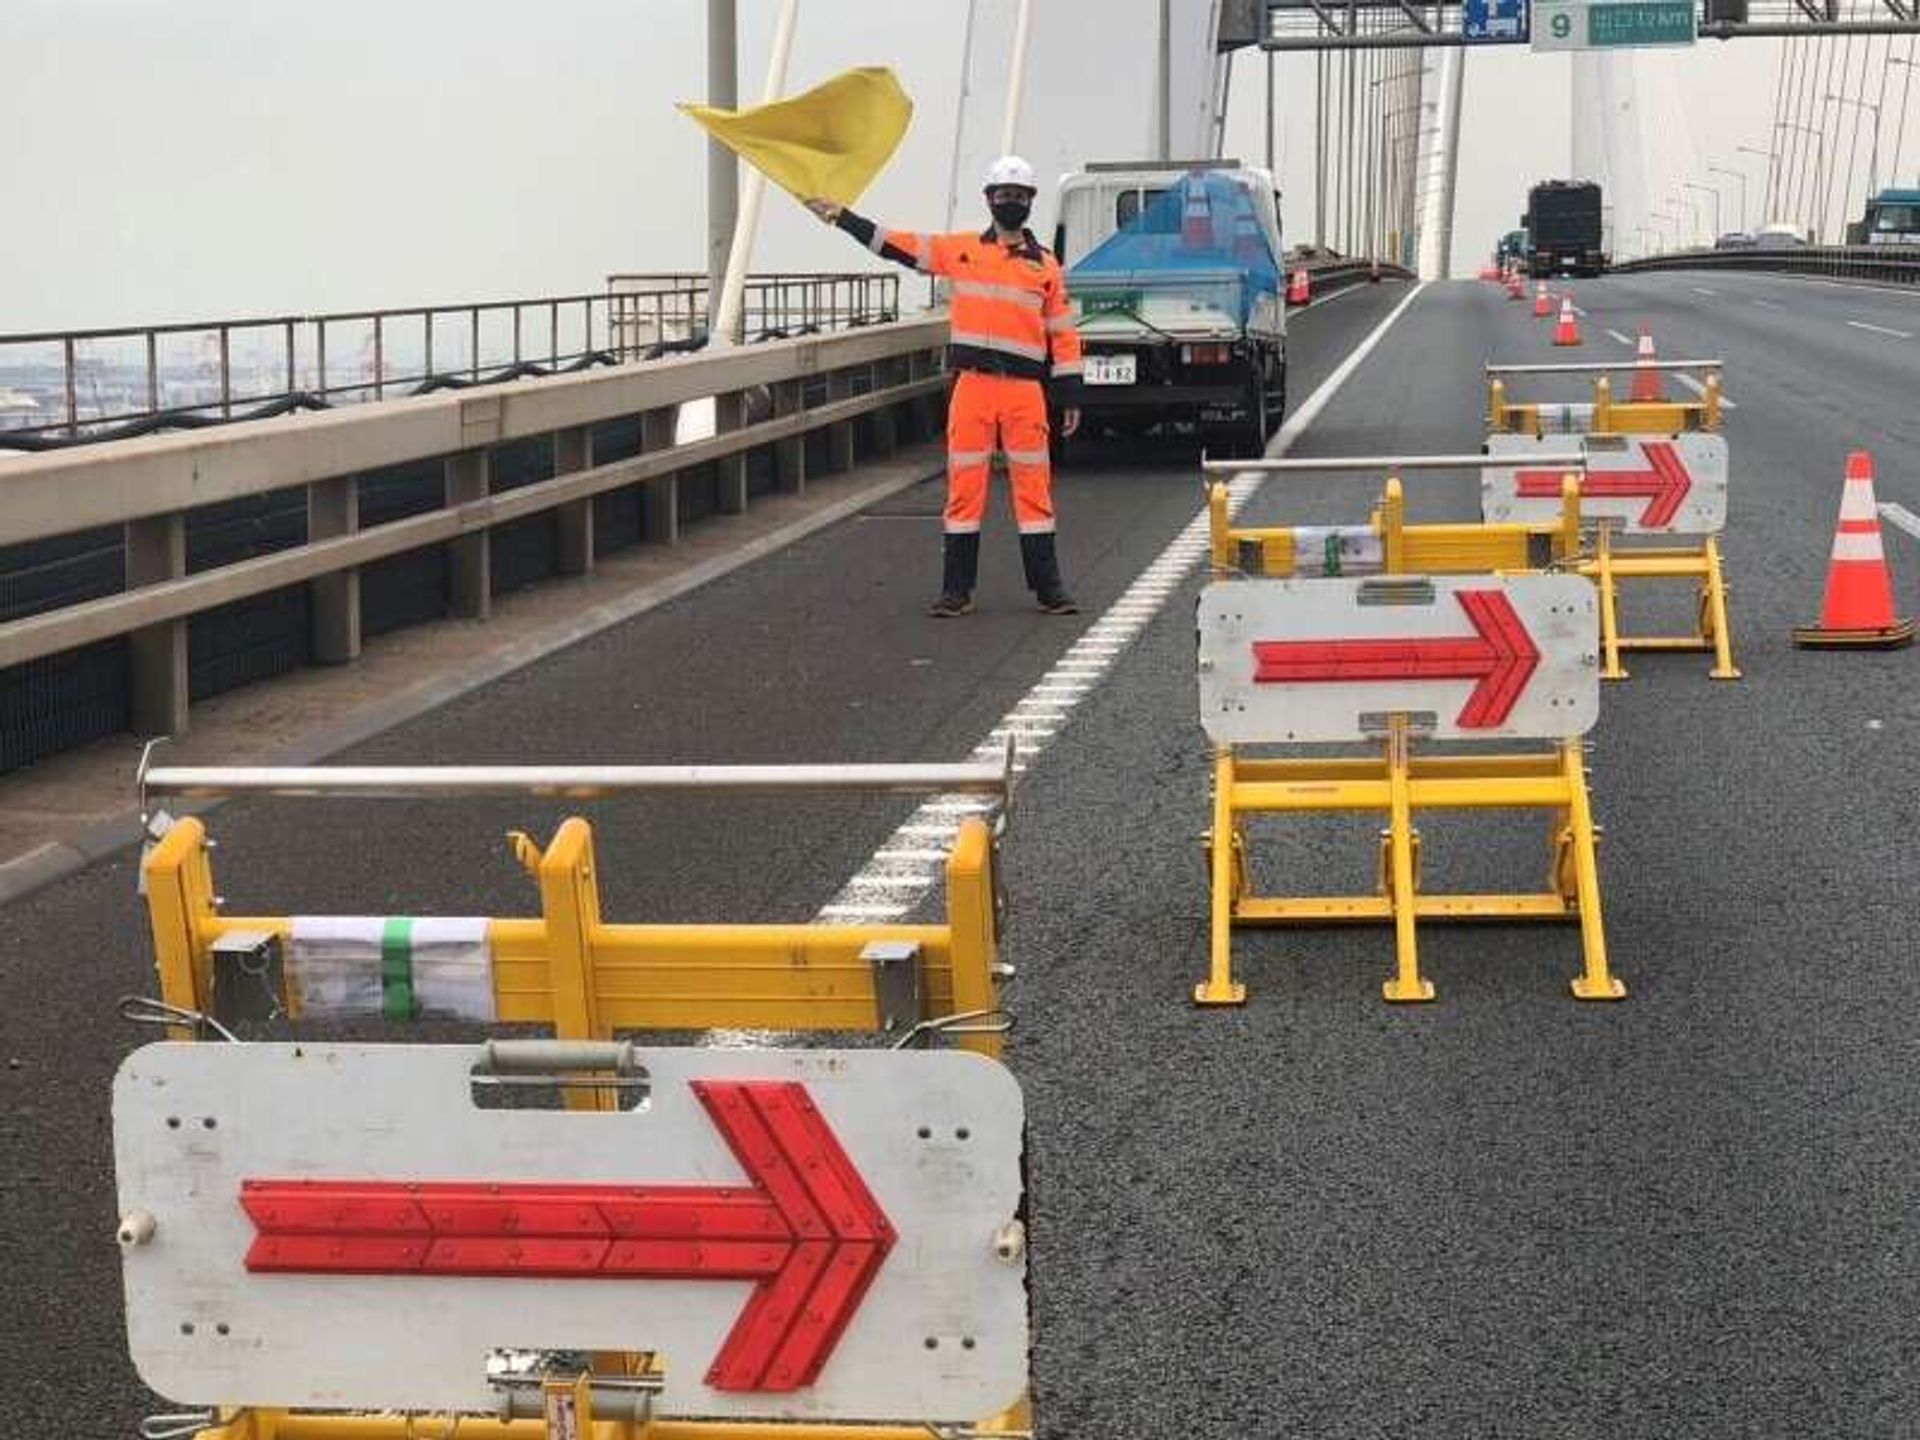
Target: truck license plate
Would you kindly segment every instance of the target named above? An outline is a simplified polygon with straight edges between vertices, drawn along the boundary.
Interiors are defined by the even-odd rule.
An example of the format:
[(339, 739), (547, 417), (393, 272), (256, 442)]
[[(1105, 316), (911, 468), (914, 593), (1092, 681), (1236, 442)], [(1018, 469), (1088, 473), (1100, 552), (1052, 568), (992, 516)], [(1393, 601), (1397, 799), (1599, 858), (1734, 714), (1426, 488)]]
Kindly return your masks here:
[(1088, 356), (1085, 361), (1084, 380), (1087, 385), (1130, 385), (1136, 383), (1136, 357), (1131, 354), (1102, 356)]

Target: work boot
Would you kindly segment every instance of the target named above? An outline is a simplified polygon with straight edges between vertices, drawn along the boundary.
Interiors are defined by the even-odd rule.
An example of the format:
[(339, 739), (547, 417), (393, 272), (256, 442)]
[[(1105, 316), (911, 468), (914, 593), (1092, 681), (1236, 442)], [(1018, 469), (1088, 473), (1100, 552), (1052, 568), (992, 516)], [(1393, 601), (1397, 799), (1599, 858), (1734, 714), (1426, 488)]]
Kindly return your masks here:
[(1020, 540), (1023, 565), (1027, 584), (1037, 597), (1041, 609), (1048, 614), (1067, 615), (1078, 613), (1078, 606), (1064, 588), (1058, 564), (1054, 534), (1047, 532), (1022, 534)]
[(928, 614), (934, 618), (954, 618), (968, 613), (973, 609), (971, 595), (976, 582), (979, 550), (979, 533), (946, 533), (943, 548), (943, 577), (941, 595), (928, 609)]

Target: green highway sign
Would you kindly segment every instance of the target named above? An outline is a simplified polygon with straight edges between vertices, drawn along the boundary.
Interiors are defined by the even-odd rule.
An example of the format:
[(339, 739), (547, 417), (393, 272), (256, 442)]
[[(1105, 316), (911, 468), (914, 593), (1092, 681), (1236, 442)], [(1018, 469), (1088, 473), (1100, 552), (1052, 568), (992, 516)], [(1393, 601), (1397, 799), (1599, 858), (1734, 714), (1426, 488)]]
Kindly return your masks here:
[(1534, 50), (1573, 50), (1692, 45), (1697, 37), (1694, 0), (1534, 0), (1531, 42)]

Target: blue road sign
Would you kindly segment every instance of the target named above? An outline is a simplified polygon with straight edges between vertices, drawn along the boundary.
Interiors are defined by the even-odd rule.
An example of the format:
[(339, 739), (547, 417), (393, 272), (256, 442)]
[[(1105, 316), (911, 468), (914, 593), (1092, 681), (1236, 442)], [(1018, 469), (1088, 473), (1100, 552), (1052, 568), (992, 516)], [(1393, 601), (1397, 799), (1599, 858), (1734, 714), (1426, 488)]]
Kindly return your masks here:
[(1463, 0), (1462, 35), (1465, 43), (1525, 43), (1529, 37), (1529, 0)]

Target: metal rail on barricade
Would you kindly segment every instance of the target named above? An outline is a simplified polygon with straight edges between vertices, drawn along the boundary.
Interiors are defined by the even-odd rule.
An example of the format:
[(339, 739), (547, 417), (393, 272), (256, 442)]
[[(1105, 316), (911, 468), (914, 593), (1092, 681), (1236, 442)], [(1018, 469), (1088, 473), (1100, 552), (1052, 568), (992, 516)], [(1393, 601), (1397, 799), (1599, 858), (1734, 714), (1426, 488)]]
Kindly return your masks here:
[[(141, 762), (142, 801), (268, 794), (306, 797), (597, 796), (629, 791), (942, 793), (963, 803), (947, 867), (946, 917), (924, 924), (645, 924), (604, 919), (592, 827), (571, 816), (543, 844), (516, 831), (510, 849), (538, 890), (538, 913), (526, 916), (226, 915), (216, 894), (206, 823), (156, 812), (142, 869), (161, 997), (124, 1008), (177, 1040), (284, 1032), (286, 1023), (435, 1020), (545, 1027), (554, 1038), (446, 1046), (266, 1042), (147, 1046), (128, 1059), (115, 1089), (116, 1146), (131, 1343), (141, 1375), (176, 1404), (218, 1407), (156, 1420), (205, 1440), (411, 1440), (468, 1421), (502, 1437), (579, 1440), (872, 1440), (1030, 1433), (1019, 1090), (997, 1063), (1008, 1021), (999, 999), (996, 835), (1012, 791), (1012, 763), (836, 766), (166, 766)], [(632, 1032), (720, 1029), (893, 1036), (880, 1051), (642, 1049)]]
[[(1626, 991), (1609, 967), (1602, 919), (1597, 846), (1581, 737), (1598, 716), (1596, 587), (1579, 572), (1581, 455), (1554, 455), (1561, 518), (1490, 525), (1407, 526), (1396, 474), (1370, 524), (1320, 548), (1324, 527), (1233, 528), (1220, 484), (1211, 493), (1216, 580), (1202, 592), (1198, 613), (1200, 717), (1214, 748), (1209, 972), (1193, 993), (1199, 1005), (1242, 1004), (1247, 993), (1232, 964), (1236, 927), (1384, 923), (1394, 926), (1396, 965), (1382, 992), (1389, 1001), (1429, 1001), (1435, 992), (1419, 969), (1416, 935), (1418, 921), (1563, 921), (1581, 926), (1583, 965), (1571, 988), (1579, 999), (1617, 999)], [(1547, 810), (1551, 857), (1545, 888), (1515, 893), (1431, 894), (1421, 889), (1421, 810)], [(1264, 896), (1253, 889), (1248, 823), (1256, 817), (1357, 812), (1384, 814), (1375, 894)], [(1361, 470), (1481, 467), (1485, 457), (1344, 457), (1339, 461), (1228, 462), (1206, 469)], [(1553, 748), (1498, 754), (1415, 754), (1425, 743), (1456, 740), (1548, 740)], [(1378, 747), (1371, 758), (1324, 752), (1357, 744)], [(1305, 747), (1320, 755), (1265, 755), (1270, 746)], [(1346, 571), (1354, 558), (1372, 563), (1375, 574)]]
[[(1727, 523), (1729, 467), (1719, 361), (1628, 360), (1618, 363), (1489, 365), (1487, 454), (1505, 464), (1489, 464), (1483, 475), (1483, 518), (1491, 522), (1541, 517), (1558, 494), (1544, 451), (1563, 448), (1568, 436), (1578, 437), (1587, 473), (1582, 485), (1583, 511), (1593, 532), (1584, 566), (1600, 585), (1604, 679), (1627, 678), (1621, 655), (1629, 650), (1712, 652), (1714, 680), (1741, 678), (1733, 659), (1725, 569), (1719, 539)], [(1694, 629), (1681, 635), (1630, 634), (1622, 628), (1620, 592), (1627, 581), (1689, 579), (1699, 586)], [(1510, 403), (1502, 375), (1595, 374), (1593, 402), (1589, 404)], [(1651, 384), (1648, 398), (1615, 403), (1608, 372), (1635, 372), (1647, 378), (1666, 372), (1704, 373), (1698, 402), (1670, 402)]]

